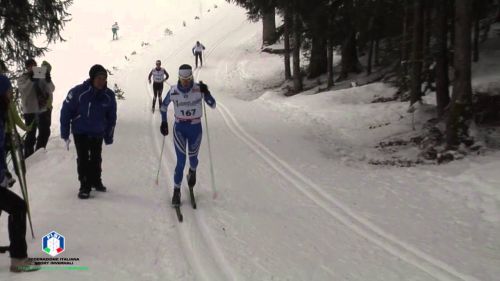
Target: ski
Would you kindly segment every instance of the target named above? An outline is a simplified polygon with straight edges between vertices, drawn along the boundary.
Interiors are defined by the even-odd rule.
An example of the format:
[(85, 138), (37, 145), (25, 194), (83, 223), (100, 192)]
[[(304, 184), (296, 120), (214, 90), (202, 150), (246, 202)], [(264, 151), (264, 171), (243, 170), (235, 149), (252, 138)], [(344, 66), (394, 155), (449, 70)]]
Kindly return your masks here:
[(189, 187), (190, 197), (190, 201), (193, 209), (196, 209), (197, 207), (195, 198), (194, 193), (193, 187)]
[(183, 216), (180, 209), (180, 206), (174, 206), (178, 220), (179, 222), (183, 222)]
[(10, 247), (8, 246), (0, 246), (0, 253), (7, 253), (5, 252), (9, 251)]

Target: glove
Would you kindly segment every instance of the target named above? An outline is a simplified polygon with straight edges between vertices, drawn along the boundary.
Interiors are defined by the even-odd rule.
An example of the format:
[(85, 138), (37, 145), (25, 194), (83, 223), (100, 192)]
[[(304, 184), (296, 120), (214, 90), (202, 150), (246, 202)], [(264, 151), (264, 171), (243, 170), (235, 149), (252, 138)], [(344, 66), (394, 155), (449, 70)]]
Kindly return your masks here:
[(208, 88), (208, 86), (201, 81), (199, 81), (200, 92), (201, 91), (203, 93), (209, 93)]
[(66, 146), (66, 148), (69, 152), (69, 146), (71, 142), (72, 141), (68, 138), (66, 139), (64, 139)]
[(168, 123), (166, 121), (162, 121), (160, 128), (160, 130), (161, 134), (165, 136), (168, 135), (169, 130), (168, 129)]

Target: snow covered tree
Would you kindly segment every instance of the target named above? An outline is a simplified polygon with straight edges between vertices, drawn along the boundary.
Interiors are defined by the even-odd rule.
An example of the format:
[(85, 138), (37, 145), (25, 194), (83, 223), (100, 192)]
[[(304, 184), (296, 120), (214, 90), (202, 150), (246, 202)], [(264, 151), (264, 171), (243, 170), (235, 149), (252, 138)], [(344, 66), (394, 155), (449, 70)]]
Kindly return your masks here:
[(46, 38), (46, 44), (65, 40), (59, 35), (70, 15), (67, 11), (68, 7), (72, 4), (73, 0), (0, 0), (0, 60), (4, 61), (11, 65), (15, 63), (22, 66), (26, 58), (39, 56), (43, 54), (48, 50), (47, 46), (37, 46), (34, 41), (35, 37), (41, 36)]

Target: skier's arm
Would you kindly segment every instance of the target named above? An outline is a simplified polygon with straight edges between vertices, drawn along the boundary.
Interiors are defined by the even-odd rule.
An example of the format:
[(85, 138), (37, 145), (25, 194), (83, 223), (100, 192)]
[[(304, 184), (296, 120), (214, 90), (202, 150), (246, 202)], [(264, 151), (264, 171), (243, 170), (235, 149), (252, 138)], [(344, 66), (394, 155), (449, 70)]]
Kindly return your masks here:
[(164, 82), (168, 80), (169, 76), (168, 72), (164, 69), (163, 69), (165, 76)]
[(205, 49), (205, 47), (202, 43), (201, 46), (204, 51)]
[(151, 70), (148, 76), (148, 80), (151, 84), (151, 79), (153, 72), (153, 70)]
[(75, 113), (76, 113), (78, 104), (77, 103), (78, 96), (73, 95), (74, 89), (71, 89), (62, 105), (60, 116), (60, 126), (61, 138), (65, 140), (69, 140), (70, 128), (71, 122)]
[(212, 108), (215, 109), (216, 105), (216, 101), (215, 100), (209, 91), (207, 91), (207, 92), (202, 95), (204, 95), (204, 99), (207, 104)]
[(208, 86), (201, 81), (199, 82), (200, 90), (203, 94), (204, 101), (212, 108), (215, 108), (216, 106), (216, 102), (215, 100), (208, 89)]
[(172, 88), (167, 94), (162, 103), (160, 110), (162, 121), (162, 122), (167, 121), (167, 112), (168, 106), (171, 101), (171, 96)]
[(194, 56), (195, 54), (195, 50), (196, 46), (195, 45), (192, 49), (192, 52)]
[(107, 113), (106, 114), (106, 127), (105, 134), (104, 138), (105, 144), (112, 144), (113, 142), (114, 130), (116, 124), (117, 114), (117, 108), (115, 94), (110, 90), (108, 90), (109, 94), (108, 94), (111, 99), (111, 105), (108, 109)]

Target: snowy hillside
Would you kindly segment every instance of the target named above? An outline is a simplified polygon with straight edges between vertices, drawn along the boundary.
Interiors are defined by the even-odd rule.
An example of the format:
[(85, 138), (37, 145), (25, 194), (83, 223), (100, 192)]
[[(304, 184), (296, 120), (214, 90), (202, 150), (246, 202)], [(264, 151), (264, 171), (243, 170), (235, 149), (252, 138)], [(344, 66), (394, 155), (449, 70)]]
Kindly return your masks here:
[[(286, 98), (273, 89), (284, 79), (281, 57), (260, 52), (261, 24), (247, 21), (245, 10), (221, 0), (182, 1), (178, 0), (149, 0), (141, 2), (85, 0), (75, 2), (70, 11), (74, 17), (62, 35), (69, 41), (54, 46), (46, 58), (53, 64), (56, 93), (51, 138), (46, 151), (39, 151), (28, 159), (28, 180), (35, 240), (27, 236), (30, 257), (49, 258), (42, 250), (41, 237), (54, 230), (66, 237), (66, 249), (58, 257), (79, 258), (77, 271), (56, 265), (37, 272), (14, 275), (8, 271), (8, 255), (0, 255), (0, 280), (277, 280), (474, 280), (495, 281), (500, 275), (500, 153), (496, 152), (441, 166), (429, 165), (409, 168), (381, 167), (368, 164), (367, 159), (381, 155), (374, 145), (386, 138), (412, 129), (406, 104), (395, 102), (371, 104), (372, 97), (391, 95), (395, 89), (379, 83), (355, 88), (316, 94), (309, 92)], [(170, 76), (168, 83), (176, 83), (178, 66), (184, 63), (194, 64), (191, 48), (198, 39), (206, 46), (204, 66), (195, 71), (196, 79), (206, 82), (217, 102), (217, 110), (207, 109), (208, 127), (204, 126), (196, 191), (198, 210), (191, 209), (184, 180), (182, 193), (184, 222), (179, 224), (170, 203), (176, 158), (171, 135), (167, 136), (162, 156), (163, 136), (159, 133), (160, 113), (151, 114), (152, 90), (146, 79), (156, 59), (161, 59)], [(125, 93), (125, 100), (118, 101), (118, 118), (113, 145), (103, 147), (103, 180), (108, 189), (106, 193), (92, 193), (89, 200), (79, 200), (75, 150), (72, 144), (68, 152), (59, 136), (59, 110), (68, 90), (88, 77), (88, 68), (99, 62), (113, 73), (108, 78), (109, 87), (116, 83)], [(7, 244), (7, 215), (0, 216), (0, 244)], [(110, 26), (117, 20), (120, 25), (119, 40), (112, 42)], [(215, 186), (211, 180), (207, 133), (210, 137)], [(155, 182), (160, 158), (162, 162), (158, 186)], [(167, 27), (173, 35), (164, 35)], [(214, 188), (219, 196), (213, 199)]]

